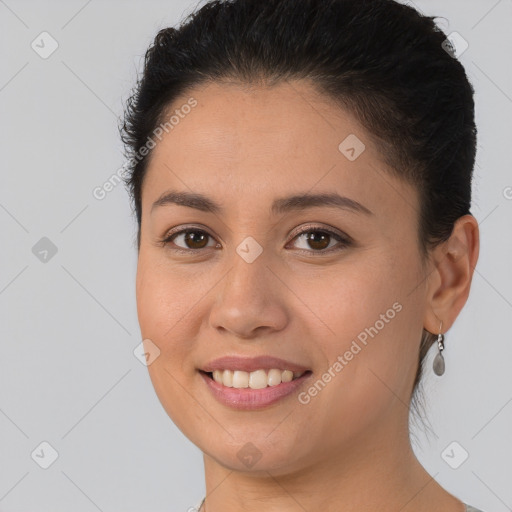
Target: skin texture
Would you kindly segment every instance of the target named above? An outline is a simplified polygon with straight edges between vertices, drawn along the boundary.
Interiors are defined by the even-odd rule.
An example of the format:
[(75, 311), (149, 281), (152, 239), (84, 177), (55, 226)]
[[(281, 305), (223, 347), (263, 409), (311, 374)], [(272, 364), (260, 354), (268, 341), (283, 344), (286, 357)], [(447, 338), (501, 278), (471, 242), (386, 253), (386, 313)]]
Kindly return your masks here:
[[(142, 192), (142, 223), (136, 287), (138, 315), (143, 339), (150, 339), (161, 351), (148, 370), (160, 402), (180, 430), (204, 452), (207, 512), (270, 511), (432, 511), (464, 512), (464, 504), (440, 487), (421, 466), (412, 451), (408, 431), (409, 406), (423, 327), (435, 333), (448, 331), (468, 297), (479, 245), (477, 221), (469, 214), (458, 220), (451, 238), (435, 250), (423, 267), (417, 234), (418, 196), (414, 187), (391, 176), (365, 128), (304, 82), (285, 82), (273, 88), (215, 84), (194, 88), (172, 105), (172, 111), (194, 97), (199, 104), (154, 147)], [(403, 307), (308, 404), (300, 404), (295, 393), (259, 411), (238, 411), (216, 402), (197, 370), (216, 357), (234, 354), (245, 356), (272, 355), (306, 366), (314, 372), (305, 390), (348, 350), (357, 335), (374, 324), (397, 302)], [(268, 213), (273, 199), (304, 192), (336, 192), (359, 202), (372, 211), (372, 215), (322, 206), (275, 216)], [(151, 206), (166, 190), (204, 193), (226, 209), (218, 215), (179, 205), (165, 205), (151, 210)], [(345, 246), (332, 237), (315, 245), (292, 234), (309, 224), (339, 231), (354, 240)], [(187, 245), (184, 235), (174, 238), (174, 247), (189, 249), (190, 255), (172, 252), (173, 243), (160, 244), (171, 229), (178, 226), (198, 228), (212, 236)], [(348, 160), (337, 147), (349, 134), (355, 134), (367, 147), (355, 161)], [(258, 241), (264, 252), (250, 264), (236, 253), (236, 248), (248, 235)], [(236, 454), (250, 441), (262, 454), (258, 462), (249, 469)], [(322, 256), (319, 252), (340, 246), (340, 250)]]

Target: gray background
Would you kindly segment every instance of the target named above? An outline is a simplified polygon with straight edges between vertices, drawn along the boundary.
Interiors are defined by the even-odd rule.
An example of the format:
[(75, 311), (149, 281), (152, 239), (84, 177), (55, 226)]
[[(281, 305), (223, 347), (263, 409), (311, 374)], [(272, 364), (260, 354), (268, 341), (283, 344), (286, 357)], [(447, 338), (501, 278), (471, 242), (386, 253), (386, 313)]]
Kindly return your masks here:
[[(1, 355), (0, 362), (0, 510), (6, 512), (183, 511), (197, 503), (204, 493), (202, 454), (170, 421), (156, 397), (145, 366), (133, 355), (141, 340), (136, 316), (134, 280), (136, 271), (135, 228), (126, 191), (121, 183), (99, 201), (92, 192), (108, 180), (124, 163), (116, 125), (147, 48), (159, 28), (175, 24), (197, 4), (186, 0), (141, 2), (127, 1), (0, 1), (0, 93), (1, 147), (0, 224), (2, 239), (0, 274)], [(511, 261), (512, 205), (511, 143), (512, 137), (511, 0), (416, 1), (415, 5), (427, 14), (445, 16), (438, 23), (447, 33), (458, 31), (470, 45), (461, 57), (476, 91), (479, 138), (473, 212), (481, 226), (481, 252), (469, 301), (446, 339), (447, 373), (440, 379), (428, 372), (424, 383), (432, 432), (428, 435), (413, 425), (414, 450), (431, 475), (454, 495), (489, 512), (511, 511), (512, 405), (510, 322), (512, 303)], [(30, 45), (46, 30), (60, 46), (45, 60)], [(455, 440), (455, 459), (465, 450), (470, 456), (455, 470), (448, 464), (445, 449)], [(46, 440), (59, 455), (47, 470), (39, 466), (52, 456)], [(47, 236), (58, 252), (44, 254), (48, 246)]]

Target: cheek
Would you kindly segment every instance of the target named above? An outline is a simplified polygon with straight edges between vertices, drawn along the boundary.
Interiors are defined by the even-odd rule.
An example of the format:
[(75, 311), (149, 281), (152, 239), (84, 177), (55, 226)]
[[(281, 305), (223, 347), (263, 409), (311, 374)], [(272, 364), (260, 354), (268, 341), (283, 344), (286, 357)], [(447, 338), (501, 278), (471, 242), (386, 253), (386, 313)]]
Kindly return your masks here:
[(192, 379), (197, 377), (190, 355), (198, 338), (195, 325), (191, 320), (191, 316), (197, 313), (198, 302), (206, 291), (196, 273), (180, 271), (173, 272), (169, 265), (161, 262), (159, 258), (151, 257), (141, 249), (137, 270), (136, 286), (137, 308), (138, 317), (142, 338), (151, 340), (160, 350), (160, 354), (148, 367), (148, 372), (157, 396), (169, 416), (181, 431), (185, 431), (192, 425), (201, 425), (205, 420), (205, 415), (191, 398), (187, 391)]
[[(170, 271), (169, 267), (147, 253), (141, 251), (137, 269), (136, 290), (138, 319), (142, 338), (151, 340), (159, 349), (159, 355), (147, 368), (157, 395), (170, 415), (169, 407), (178, 407), (182, 393), (180, 383), (184, 382), (184, 371), (192, 372), (190, 358), (190, 353), (197, 338), (191, 332), (191, 323), (188, 315), (193, 315), (197, 283), (194, 279), (185, 279)], [(190, 366), (186, 368), (182, 365), (186, 362)]]
[[(392, 272), (392, 265), (384, 260), (379, 262), (377, 257), (372, 257), (371, 263), (361, 258), (357, 261), (348, 260), (341, 265), (327, 269), (318, 269), (301, 279), (291, 276), (294, 292), (310, 309), (310, 313), (305, 319), (316, 315), (318, 321), (313, 324), (318, 335), (323, 325), (330, 334), (329, 338), (343, 340), (351, 339), (380, 320), (380, 315), (392, 308), (394, 303), (402, 300), (405, 283), (401, 281), (408, 278), (402, 273), (397, 275)], [(337, 345), (330, 343), (326, 345), (337, 350)], [(395, 309), (388, 315), (394, 317)], [(318, 342), (325, 338), (318, 337)]]
[(141, 248), (137, 269), (136, 292), (138, 319), (143, 337), (158, 340), (161, 349), (165, 349), (169, 341), (176, 338), (176, 333), (191, 323), (189, 316), (195, 313), (194, 307), (206, 293), (209, 288), (202, 278), (196, 267), (192, 270), (192, 265), (174, 268), (161, 258), (150, 254), (150, 251), (143, 252)]
[(417, 354), (422, 324), (421, 305), (414, 294), (409, 294), (417, 280), (413, 266), (402, 265), (396, 258), (372, 258), (372, 263), (361, 260), (356, 264), (338, 269), (326, 278), (302, 280), (297, 292), (298, 296), (305, 297), (321, 321), (312, 321), (313, 336), (317, 352), (323, 352), (324, 374), (318, 376), (327, 385), (319, 384), (321, 400), (330, 405), (328, 415), (333, 414), (332, 404), (341, 415), (339, 421), (348, 421), (341, 417), (349, 411), (354, 422), (368, 422), (371, 416), (381, 414), (397, 394), (406, 404), (416, 369)]

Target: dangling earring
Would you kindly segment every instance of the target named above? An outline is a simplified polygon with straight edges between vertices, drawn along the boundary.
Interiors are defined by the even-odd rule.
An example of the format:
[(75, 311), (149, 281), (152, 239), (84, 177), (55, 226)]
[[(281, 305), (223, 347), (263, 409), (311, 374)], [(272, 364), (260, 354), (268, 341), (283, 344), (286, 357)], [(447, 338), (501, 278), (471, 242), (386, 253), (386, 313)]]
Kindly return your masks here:
[[(439, 332), (437, 340), (438, 348), (438, 352), (435, 357), (433, 361), (433, 369), (435, 374), (439, 376), (443, 375), (445, 371), (445, 361), (442, 352), (444, 349), (444, 335), (440, 332)], [(439, 330), (441, 332), (442, 326), (442, 321)]]

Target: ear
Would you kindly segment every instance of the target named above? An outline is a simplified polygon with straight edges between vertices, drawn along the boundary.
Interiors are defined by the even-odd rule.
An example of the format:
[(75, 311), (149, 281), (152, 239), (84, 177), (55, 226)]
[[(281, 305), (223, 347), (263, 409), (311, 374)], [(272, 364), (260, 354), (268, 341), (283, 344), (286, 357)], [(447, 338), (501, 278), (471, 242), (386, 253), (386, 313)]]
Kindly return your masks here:
[(428, 278), (426, 302), (427, 306), (424, 318), (424, 328), (431, 333), (438, 334), (442, 321), (442, 334), (450, 329), (467, 300), (469, 293), (474, 269), (478, 259), (479, 251), (479, 232), (478, 223), (472, 215), (468, 214), (459, 218), (454, 225), (450, 238), (434, 249), (432, 259), (434, 266)]

